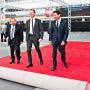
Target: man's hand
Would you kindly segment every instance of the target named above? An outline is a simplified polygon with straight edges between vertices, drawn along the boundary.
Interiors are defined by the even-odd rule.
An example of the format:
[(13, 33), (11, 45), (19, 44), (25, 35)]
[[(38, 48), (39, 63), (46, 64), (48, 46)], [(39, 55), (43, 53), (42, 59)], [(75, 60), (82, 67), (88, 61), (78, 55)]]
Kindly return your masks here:
[(49, 40), (49, 44), (52, 44), (51, 40), (50, 42)]
[(23, 42), (20, 42), (21, 45)]
[(64, 46), (65, 44), (65, 42), (63, 40), (61, 43), (61, 46)]
[(39, 39), (39, 42), (43, 41), (41, 40), (43, 39)]

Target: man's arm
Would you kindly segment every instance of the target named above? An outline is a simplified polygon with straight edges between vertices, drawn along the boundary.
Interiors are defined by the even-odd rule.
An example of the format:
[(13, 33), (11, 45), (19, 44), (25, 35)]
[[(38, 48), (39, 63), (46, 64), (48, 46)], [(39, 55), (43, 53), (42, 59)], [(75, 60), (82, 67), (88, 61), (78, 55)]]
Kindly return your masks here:
[(43, 27), (40, 19), (40, 39), (43, 39), (43, 36), (44, 32)]
[(26, 23), (26, 42), (28, 39), (28, 27), (29, 19)]
[(23, 42), (23, 30), (21, 25), (20, 28), (20, 41)]
[(50, 28), (48, 32), (49, 34), (49, 41), (52, 41), (52, 32), (53, 34), (52, 22), (51, 23)]
[(68, 37), (69, 32), (68, 28), (68, 24), (66, 20), (65, 22), (64, 29), (65, 31), (63, 39), (64, 42), (66, 42)]
[(7, 38), (9, 34), (9, 26), (6, 27), (5, 38)]

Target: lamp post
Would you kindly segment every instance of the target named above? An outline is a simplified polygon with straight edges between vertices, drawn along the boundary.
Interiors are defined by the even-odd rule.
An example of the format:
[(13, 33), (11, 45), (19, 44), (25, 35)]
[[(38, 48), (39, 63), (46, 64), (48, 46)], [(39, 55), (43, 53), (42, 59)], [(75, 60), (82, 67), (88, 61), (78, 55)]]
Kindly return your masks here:
[(68, 5), (68, 28), (71, 32), (71, 17), (70, 19), (71, 15), (71, 5)]
[(1, 10), (0, 15), (0, 23), (5, 22), (5, 0), (2, 0), (1, 3), (1, 9), (0, 12)]

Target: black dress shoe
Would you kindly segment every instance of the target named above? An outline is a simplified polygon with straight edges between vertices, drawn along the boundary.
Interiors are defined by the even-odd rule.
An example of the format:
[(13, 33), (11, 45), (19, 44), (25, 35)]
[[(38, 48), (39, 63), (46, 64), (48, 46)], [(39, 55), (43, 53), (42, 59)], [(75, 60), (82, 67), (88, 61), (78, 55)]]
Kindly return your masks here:
[(65, 66), (63, 67), (68, 68), (68, 65), (66, 64), (63, 65)]
[(56, 67), (53, 67), (51, 71), (55, 71), (56, 69)]
[(43, 65), (43, 61), (40, 61), (40, 64)]
[(20, 61), (17, 61), (17, 64), (20, 64)]
[(32, 65), (34, 64), (30, 64), (25, 67), (27, 68), (34, 66)]
[(8, 63), (11, 64), (15, 63), (16, 62), (12, 61), (10, 62)]

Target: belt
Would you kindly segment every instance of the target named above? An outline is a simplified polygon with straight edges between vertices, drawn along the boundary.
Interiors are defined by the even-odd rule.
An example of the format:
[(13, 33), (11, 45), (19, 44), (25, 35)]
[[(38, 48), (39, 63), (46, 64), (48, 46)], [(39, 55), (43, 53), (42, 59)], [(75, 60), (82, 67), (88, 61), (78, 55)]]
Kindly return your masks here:
[(11, 39), (9, 40), (14, 40), (15, 38)]

